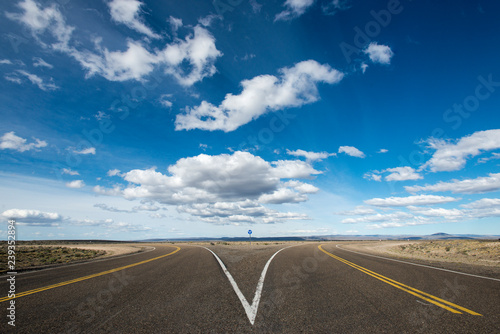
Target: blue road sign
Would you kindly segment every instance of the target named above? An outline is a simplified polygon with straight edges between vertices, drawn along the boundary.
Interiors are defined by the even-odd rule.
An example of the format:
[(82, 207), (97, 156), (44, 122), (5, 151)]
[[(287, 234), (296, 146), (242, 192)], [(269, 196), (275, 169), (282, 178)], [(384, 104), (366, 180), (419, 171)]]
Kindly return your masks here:
[(252, 234), (252, 230), (248, 230), (248, 234), (252, 235), (250, 234)]

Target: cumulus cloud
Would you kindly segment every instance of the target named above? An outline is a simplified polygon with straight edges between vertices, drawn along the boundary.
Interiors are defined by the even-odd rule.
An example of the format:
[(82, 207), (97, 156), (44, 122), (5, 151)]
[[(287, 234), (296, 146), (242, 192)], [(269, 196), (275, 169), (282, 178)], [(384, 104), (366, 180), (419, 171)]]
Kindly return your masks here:
[(378, 181), (376, 182), (381, 182), (382, 180), (382, 176), (379, 171), (374, 171), (372, 172), (368, 172), (363, 175), (363, 178), (369, 180)]
[(479, 131), (455, 141), (432, 138), (427, 140), (428, 147), (435, 151), (431, 159), (421, 167), (428, 168), (433, 172), (446, 171), (454, 171), (463, 169), (466, 164), (466, 160), (471, 157), (474, 157), (486, 151), (496, 150), (500, 148), (500, 129)]
[(400, 197), (378, 198), (374, 198), (369, 200), (365, 200), (364, 203), (370, 205), (381, 207), (398, 207), (407, 206), (426, 205), (439, 204), (453, 202), (460, 200), (459, 198), (441, 196), (431, 195), (414, 195), (416, 196)]
[(33, 149), (42, 148), (47, 146), (47, 142), (34, 138), (36, 142), (27, 143), (27, 139), (17, 136), (13, 130), (4, 134), (0, 139), (0, 149), (10, 149), (15, 150), (21, 152), (28, 151)]
[[(26, 26), (41, 45), (64, 53), (75, 59), (87, 72), (87, 77), (99, 75), (111, 81), (124, 81), (131, 80), (142, 81), (157, 68), (163, 69), (165, 73), (174, 76), (179, 83), (184, 86), (190, 86), (208, 76), (213, 75), (216, 71), (214, 64), (215, 60), (222, 55), (215, 45), (215, 39), (205, 28), (199, 25), (192, 27), (194, 34), (189, 34), (183, 39), (176, 38), (170, 44), (166, 44), (163, 48), (153, 48), (142, 41), (128, 40), (126, 50), (111, 51), (102, 44), (102, 38), (94, 38), (95, 50), (82, 49), (80, 41), (71, 42), (71, 38), (74, 28), (66, 24), (64, 17), (55, 5), (48, 6), (43, 8), (33, 0), (25, 0), (18, 5), (21, 13), (6, 13), (7, 17)], [(151, 37), (157, 36), (139, 20), (138, 15), (142, 3), (135, 0), (109, 2), (114, 9), (111, 16), (118, 22), (123, 23)], [(46, 44), (41, 38), (47, 39), (46, 32), (56, 40)]]
[(416, 186), (406, 186), (405, 190), (411, 193), (421, 192), (421, 191), (444, 192), (471, 194), (491, 192), (500, 190), (500, 173), (491, 173), (486, 177), (480, 177), (473, 179), (458, 180), (454, 179), (449, 182), (445, 182), (441, 181), (434, 185)]
[(85, 182), (84, 184), (83, 180), (73, 180), (75, 181), (68, 182), (64, 185), (69, 188), (77, 189), (81, 188), (85, 186)]
[(60, 214), (51, 212), (44, 212), (37, 210), (13, 209), (3, 211), (2, 216), (7, 219), (15, 219), (17, 223), (21, 225), (38, 226), (58, 226), (63, 219), (63, 218)]
[(160, 36), (156, 34), (148, 27), (144, 23), (140, 17), (141, 11), (141, 6), (143, 6), (143, 3), (137, 0), (111, 0), (108, 4), (110, 10), (110, 14), (112, 18), (115, 22), (123, 24), (134, 30), (138, 32), (146, 35), (152, 38), (160, 38)]
[(398, 167), (394, 168), (389, 168), (384, 171), (391, 173), (385, 177), (385, 181), (397, 181), (416, 180), (424, 178), (419, 174), (416, 171), (416, 170), (411, 167)]
[(42, 9), (37, 2), (30, 0), (25, 0), (20, 2), (17, 6), (21, 9), (21, 13), (13, 13), (7, 12), (5, 13), (6, 17), (12, 20), (17, 21), (25, 25), (32, 33), (35, 39), (37, 39), (46, 48), (47, 44), (40, 40), (39, 36), (49, 30), (56, 41), (52, 46), (56, 48), (67, 46), (74, 28), (70, 26), (66, 25), (64, 18), (55, 3)]
[(285, 21), (293, 19), (302, 15), (306, 12), (306, 10), (314, 4), (315, 0), (286, 0), (283, 6), (287, 8), (275, 16), (275, 21), (281, 21), (279, 20)]
[(79, 175), (80, 175), (79, 172), (71, 170), (72, 169), (67, 168), (63, 168), (61, 174), (65, 174), (74, 176)]
[(336, 153), (320, 152), (311, 152), (305, 151), (300, 149), (293, 151), (287, 149), (287, 154), (298, 157), (302, 157), (306, 158), (307, 161), (312, 161), (310, 162), (316, 161), (320, 161), (327, 158), (331, 156), (336, 156)]
[(385, 45), (380, 45), (376, 42), (371, 42), (363, 51), (369, 58), (373, 63), (378, 63), (387, 65), (390, 64), (392, 58), (394, 54), (390, 47)]
[[(175, 164), (168, 167), (168, 174), (164, 174), (153, 168), (144, 170), (136, 169), (119, 175), (130, 184), (125, 188), (104, 189), (98, 186), (94, 188), (97, 193), (122, 196), (127, 199), (140, 199), (163, 204), (176, 205), (181, 212), (189, 213), (193, 212), (195, 216), (201, 217), (201, 208), (210, 212), (217, 212), (216, 208), (227, 206), (236, 210), (229, 216), (248, 217), (253, 217), (251, 221), (256, 221), (255, 216), (247, 214), (251, 208), (260, 208), (258, 212), (268, 212), (275, 221), (284, 219), (288, 216), (280, 216), (262, 207), (261, 203), (277, 204), (282, 203), (295, 203), (307, 200), (307, 194), (315, 193), (319, 190), (311, 185), (297, 180), (311, 177), (321, 173), (313, 168), (309, 163), (297, 160), (281, 160), (270, 163), (247, 152), (238, 151), (231, 154), (223, 154), (214, 156), (203, 154), (193, 157), (180, 159)], [(217, 223), (231, 220), (225, 219), (226, 215), (213, 217)], [(268, 222), (265, 216), (259, 216), (259, 222)], [(303, 217), (302, 214), (290, 217)]]
[(296, 107), (315, 102), (319, 99), (318, 94), (317, 83), (326, 83), (333, 84), (342, 80), (343, 74), (327, 65), (322, 65), (312, 59), (295, 64), (292, 68), (281, 68), (279, 77), (271, 75), (261, 75), (241, 82), (243, 89), (239, 95), (228, 94), (218, 107), (204, 100), (199, 106), (192, 108), (187, 108), (185, 114), (179, 114), (176, 119), (176, 130), (189, 130), (193, 129), (214, 130), (221, 130), (225, 132), (230, 132), (270, 111), (280, 110), (286, 108)]
[(111, 169), (113, 170), (108, 170), (107, 175), (108, 176), (112, 177), (113, 176), (118, 176), (116, 175), (120, 176), (120, 170), (118, 169)]
[(363, 152), (356, 148), (351, 146), (340, 146), (338, 152), (339, 153), (344, 153), (350, 156), (355, 157), (361, 158), (365, 158), (365, 154)]

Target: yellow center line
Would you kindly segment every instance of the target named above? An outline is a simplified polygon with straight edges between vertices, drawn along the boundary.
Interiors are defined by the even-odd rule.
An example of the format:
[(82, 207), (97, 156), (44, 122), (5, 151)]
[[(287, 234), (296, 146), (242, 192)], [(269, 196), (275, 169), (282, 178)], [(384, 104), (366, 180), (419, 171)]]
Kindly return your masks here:
[(9, 300), (36, 293), (63, 286), (97, 277), (116, 272), (129, 268), (143, 264), (162, 258), (172, 255), (178, 252), (182, 248), (175, 246), (171, 246), (177, 249), (167, 254), (146, 260), (135, 263), (121, 267), (113, 269), (90, 275), (78, 278), (71, 280), (58, 283), (44, 287), (39, 288), (15, 294), (15, 297), (11, 298), (7, 297), (0, 298), (0, 303)]
[(352, 267), (388, 284), (413, 295), (419, 298), (427, 301), (435, 305), (445, 309), (453, 313), (462, 314), (462, 313), (450, 307), (453, 307), (460, 310), (468, 313), (474, 315), (483, 316), (478, 313), (461, 306), (455, 304), (419, 290), (394, 280), (372, 271), (368, 269), (346, 260), (326, 251), (321, 247), (324, 245), (319, 245), (318, 248), (323, 252), (329, 256)]

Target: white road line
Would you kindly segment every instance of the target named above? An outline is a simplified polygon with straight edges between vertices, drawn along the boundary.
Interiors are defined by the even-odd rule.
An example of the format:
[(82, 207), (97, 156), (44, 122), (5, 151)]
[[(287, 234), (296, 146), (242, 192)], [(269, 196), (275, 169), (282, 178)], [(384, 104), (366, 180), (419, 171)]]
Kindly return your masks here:
[(440, 268), (430, 266), (426, 265), (418, 264), (405, 261), (388, 258), (369, 254), (354, 251), (343, 248), (338, 245), (336, 245), (336, 247), (342, 250), (362, 255), (374, 257), (397, 262), (428, 268), (443, 271), (474, 277), (479, 278), (497, 281), (500, 281), (500, 279), (488, 277), (477, 275), (466, 273), (456, 271)]
[(249, 320), (252, 325), (254, 324), (257, 313), (266, 274), (269, 266), (274, 257), (281, 251), (288, 248), (298, 245), (291, 246), (285, 247), (273, 254), (264, 267), (257, 285), (254, 297), (251, 306), (239, 288), (236, 282), (224, 264), (221, 260), (213, 251), (208, 248), (201, 246), (211, 252), (217, 260), (226, 275), (234, 290), (236, 294), (240, 300), (243, 306), (247, 316)]

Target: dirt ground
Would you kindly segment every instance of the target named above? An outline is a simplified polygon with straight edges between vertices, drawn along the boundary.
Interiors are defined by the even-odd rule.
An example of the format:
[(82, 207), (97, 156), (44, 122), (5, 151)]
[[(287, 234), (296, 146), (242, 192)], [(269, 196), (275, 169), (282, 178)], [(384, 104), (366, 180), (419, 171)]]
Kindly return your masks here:
[(448, 269), (468, 272), (496, 277), (500, 276), (500, 242), (495, 240), (435, 240), (431, 241), (380, 241), (358, 242), (343, 242), (337, 244), (342, 248), (377, 255), (406, 260), (417, 263), (426, 264)]

